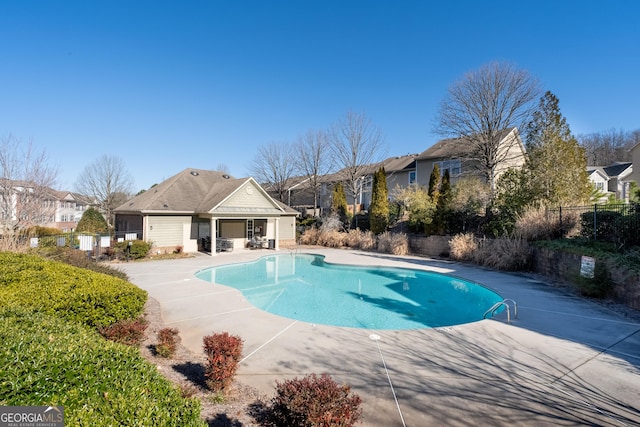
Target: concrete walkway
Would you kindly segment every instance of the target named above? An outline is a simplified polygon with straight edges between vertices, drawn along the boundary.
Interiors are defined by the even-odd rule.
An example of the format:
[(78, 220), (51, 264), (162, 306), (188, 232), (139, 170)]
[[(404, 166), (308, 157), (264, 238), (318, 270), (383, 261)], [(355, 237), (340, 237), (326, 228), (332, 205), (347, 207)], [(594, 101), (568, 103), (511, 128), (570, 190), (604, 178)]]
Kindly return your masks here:
[(165, 324), (179, 329), (183, 344), (196, 353), (201, 353), (203, 336), (219, 331), (239, 335), (245, 343), (237, 379), (260, 390), (269, 397), (274, 394), (275, 382), (312, 373), (329, 373), (337, 382), (349, 384), (363, 399), (363, 425), (368, 426), (552, 426), (600, 425), (605, 426), (640, 426), (640, 323), (628, 320), (598, 304), (571, 295), (523, 275), (501, 273), (458, 263), (407, 256), (397, 256), (355, 251), (312, 248), (303, 252), (325, 255), (328, 262), (374, 266), (395, 266), (442, 272), (482, 283), (505, 298), (517, 301), (518, 318), (507, 324), (505, 312), (493, 319), (451, 327), (405, 331), (378, 331), (315, 325), (276, 316), (254, 308), (238, 290), (197, 279), (194, 275), (198, 270), (212, 266), (249, 261), (275, 252), (265, 250), (222, 253), (214, 257), (202, 255), (186, 259), (118, 264), (133, 283), (148, 291), (160, 303)]

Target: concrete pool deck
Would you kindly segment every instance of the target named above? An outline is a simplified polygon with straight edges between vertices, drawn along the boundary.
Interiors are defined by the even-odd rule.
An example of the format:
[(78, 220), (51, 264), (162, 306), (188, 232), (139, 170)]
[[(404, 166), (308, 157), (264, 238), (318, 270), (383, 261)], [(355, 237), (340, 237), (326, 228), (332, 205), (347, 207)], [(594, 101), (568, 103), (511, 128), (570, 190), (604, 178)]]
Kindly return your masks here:
[(244, 339), (243, 356), (236, 378), (270, 396), (274, 394), (275, 382), (314, 373), (327, 373), (339, 383), (347, 383), (363, 399), (363, 426), (469, 426), (473, 425), (518, 426), (542, 425), (569, 426), (585, 425), (640, 426), (640, 322), (626, 318), (602, 305), (569, 294), (525, 275), (504, 273), (443, 260), (336, 249), (306, 248), (298, 251), (323, 255), (328, 262), (373, 266), (394, 266), (441, 272), (481, 283), (517, 303), (518, 317), (508, 324), (505, 312), (492, 319), (450, 327), (404, 331), (369, 330), (316, 325), (272, 315), (255, 308), (235, 289), (195, 278), (196, 271), (212, 266), (249, 261), (278, 252), (264, 250), (221, 253), (214, 257), (199, 254), (193, 258), (117, 264), (133, 283), (145, 290), (160, 303), (165, 325), (179, 329), (183, 344), (198, 355), (202, 352), (202, 337), (217, 332), (228, 332)]

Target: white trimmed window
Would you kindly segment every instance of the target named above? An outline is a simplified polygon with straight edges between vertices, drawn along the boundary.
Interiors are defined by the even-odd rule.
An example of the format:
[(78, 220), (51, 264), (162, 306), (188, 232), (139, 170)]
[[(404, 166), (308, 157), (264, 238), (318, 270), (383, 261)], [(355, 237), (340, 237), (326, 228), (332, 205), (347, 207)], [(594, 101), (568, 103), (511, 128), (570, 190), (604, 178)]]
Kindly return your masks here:
[(453, 160), (447, 160), (435, 162), (439, 167), (441, 176), (444, 176), (445, 170), (449, 170), (449, 175), (452, 177), (457, 176), (461, 174), (461, 162), (458, 158)]

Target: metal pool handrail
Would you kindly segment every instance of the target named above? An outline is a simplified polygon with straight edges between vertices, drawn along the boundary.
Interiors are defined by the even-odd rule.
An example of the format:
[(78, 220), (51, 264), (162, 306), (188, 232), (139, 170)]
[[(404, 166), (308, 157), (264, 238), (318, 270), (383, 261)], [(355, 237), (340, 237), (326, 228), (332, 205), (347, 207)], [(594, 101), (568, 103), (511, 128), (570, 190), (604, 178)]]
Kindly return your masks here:
[(492, 317), (498, 309), (502, 306), (506, 307), (507, 313), (507, 320), (509, 324), (511, 322), (510, 309), (509, 302), (513, 304), (514, 308), (514, 318), (517, 319), (517, 303), (512, 299), (506, 299), (496, 303), (489, 309), (483, 314), (483, 319), (486, 319), (489, 313)]

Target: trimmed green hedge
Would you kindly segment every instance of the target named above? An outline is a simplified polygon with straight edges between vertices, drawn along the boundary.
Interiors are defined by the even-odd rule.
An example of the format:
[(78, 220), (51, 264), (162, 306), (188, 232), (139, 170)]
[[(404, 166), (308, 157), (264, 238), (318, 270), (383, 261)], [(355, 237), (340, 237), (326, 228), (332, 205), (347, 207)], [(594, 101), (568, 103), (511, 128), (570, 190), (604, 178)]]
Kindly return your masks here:
[(179, 391), (157, 371), (156, 367), (144, 360), (137, 349), (107, 341), (90, 328), (41, 313), (31, 312), (23, 308), (0, 308), (0, 405), (60, 405), (64, 406), (65, 426), (206, 426), (200, 417), (200, 401), (182, 398)]
[(148, 295), (145, 291), (126, 281), (115, 277), (75, 267), (59, 262), (44, 259), (38, 256), (5, 252), (0, 252), (0, 308), (4, 307), (19, 306), (46, 313), (94, 327), (106, 326), (121, 320), (138, 318), (142, 313)]

